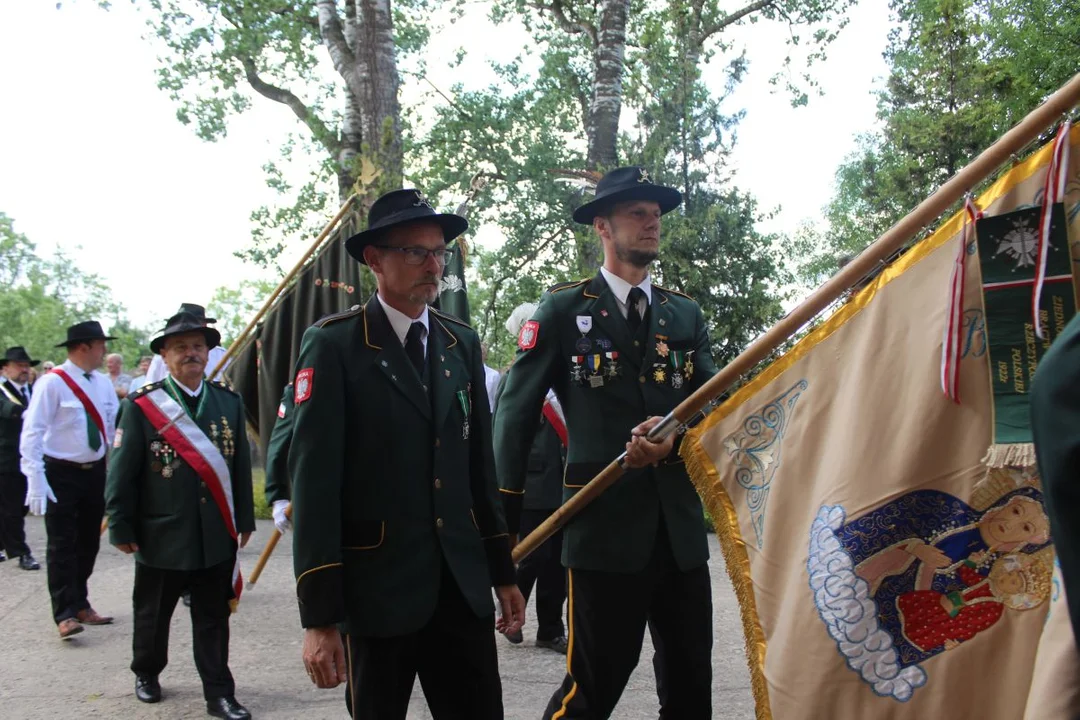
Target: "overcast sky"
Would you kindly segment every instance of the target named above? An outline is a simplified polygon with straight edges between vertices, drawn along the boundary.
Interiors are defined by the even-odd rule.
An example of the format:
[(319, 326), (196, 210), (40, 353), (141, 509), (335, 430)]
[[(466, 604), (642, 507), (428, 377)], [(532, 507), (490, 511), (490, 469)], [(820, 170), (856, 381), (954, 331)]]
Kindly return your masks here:
[[(250, 211), (276, 198), (264, 185), (262, 167), (296, 124), (287, 108), (256, 98), (251, 112), (232, 121), (227, 140), (206, 144), (176, 120), (174, 104), (155, 86), (156, 51), (145, 39), (145, 17), (121, 0), (107, 13), (88, 2), (68, 2), (58, 11), (54, 0), (4, 0), (0, 5), (0, 208), (45, 254), (61, 244), (84, 271), (101, 274), (135, 323), (156, 326), (182, 301), (207, 302), (215, 288), (261, 274), (231, 254), (250, 243)], [(747, 49), (751, 72), (725, 110), (746, 109), (733, 159), (738, 186), (758, 197), (762, 207), (781, 210), (764, 231), (791, 231), (804, 219), (815, 218), (831, 194), (836, 166), (854, 147), (854, 136), (874, 126), (875, 100), (871, 93), (887, 72), (881, 55), (888, 30), (887, 2), (863, 0), (828, 56), (814, 71), (825, 93), (803, 108), (792, 109), (788, 96), (767, 84), (784, 56), (786, 30), (761, 23), (736, 29), (731, 36)], [(432, 79), (445, 89), (463, 77), (475, 78), (488, 58), (507, 59), (514, 53), (512, 35), (500, 30), (501, 43), (490, 44), (491, 28), (479, 17), (432, 38), (427, 61)], [(443, 67), (465, 37), (475, 53), (469, 65), (456, 73)], [(292, 239), (290, 255), (298, 255), (310, 239)], [(405, 102), (418, 95), (406, 90)]]

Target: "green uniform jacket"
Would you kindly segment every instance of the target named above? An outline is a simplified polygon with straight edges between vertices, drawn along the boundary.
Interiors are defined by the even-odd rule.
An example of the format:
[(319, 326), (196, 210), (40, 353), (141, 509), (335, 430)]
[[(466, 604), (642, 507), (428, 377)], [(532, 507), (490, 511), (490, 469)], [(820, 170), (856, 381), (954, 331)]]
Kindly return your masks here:
[[(653, 285), (647, 324), (635, 340), (602, 273), (591, 279), (555, 286), (545, 293), (531, 322), (535, 337), (531, 349), (519, 350), (499, 402), (495, 433), (497, 469), (511, 533), (518, 530), (530, 445), (540, 417), (543, 400), (549, 387), (555, 390), (564, 411), (569, 439), (568, 458), (564, 478), (564, 501), (568, 499), (625, 450), (632, 428), (650, 416), (664, 416), (716, 373), (701, 307), (687, 296)], [(693, 569), (709, 559), (701, 504), (677, 451), (659, 466), (629, 471), (566, 526), (563, 543), (563, 563), (570, 568), (630, 573), (642, 570), (651, 557), (662, 513), (674, 556), (681, 570)]]
[(267, 449), (265, 487), (265, 498), (270, 507), (278, 500), (291, 500), (291, 486), (288, 473), (288, 457), (291, 443), (294, 393), (293, 386), (290, 382), (284, 389), (279, 407), (278, 416), (271, 433)]
[(1040, 476), (1044, 490), (1044, 501), (1049, 519), (1057, 557), (1062, 569), (1070, 615), (1074, 630), (1080, 637), (1080, 314), (1071, 320), (1038, 365), (1031, 391), (1032, 426)]
[[(455, 580), (478, 618), (493, 613), (491, 586), (514, 583), (507, 533), (498, 497), (491, 442), (491, 422), (479, 341), (475, 332), (452, 317), (431, 310), (427, 343), (429, 391), (425, 390), (375, 295), (366, 305), (320, 321), (306, 331), (297, 363), (295, 404), (289, 466), (292, 482), (294, 565), (302, 626), (319, 627), (345, 622), (348, 632), (364, 636), (396, 636), (420, 630), (434, 614), (441, 582)], [(444, 561), (454, 578), (443, 577)]]
[[(191, 570), (208, 568), (232, 559), (237, 549), (211, 493), (198, 474), (158, 435), (134, 400), (144, 394), (167, 384), (163, 381), (140, 388), (122, 401), (117, 439), (109, 457), (105, 498), (111, 544), (138, 543), (136, 559), (145, 565), (169, 570)], [(235, 509), (234, 523), (238, 533), (253, 532), (255, 528), (250, 457), (243, 405), (239, 396), (220, 383), (204, 381), (202, 392), (207, 394), (196, 421), (221, 451), (229, 465)]]
[(22, 415), (26, 408), (22, 403), (17, 390), (6, 378), (0, 377), (0, 382), (15, 399), (14, 402), (0, 389), (0, 473), (7, 474), (21, 474), (19, 442), (23, 423)]

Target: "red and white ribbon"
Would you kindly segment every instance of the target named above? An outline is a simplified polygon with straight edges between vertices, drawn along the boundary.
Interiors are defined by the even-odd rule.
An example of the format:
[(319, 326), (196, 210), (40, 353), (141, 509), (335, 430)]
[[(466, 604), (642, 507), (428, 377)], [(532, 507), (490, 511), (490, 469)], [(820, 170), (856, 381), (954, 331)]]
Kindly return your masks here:
[[(201, 428), (167, 392), (159, 388), (136, 398), (135, 402), (141, 409), (153, 428), (165, 439), (185, 462), (194, 469), (206, 485), (220, 512), (227, 531), (234, 541), (239, 541), (235, 523), (235, 509), (230, 471), (227, 462), (217, 447)], [(235, 600), (239, 601), (243, 587), (243, 583), (238, 557), (234, 563), (232, 582)]]
[(965, 220), (960, 235), (960, 239), (950, 275), (946, 322), (944, 326), (941, 361), (941, 386), (945, 395), (955, 403), (960, 404), (959, 386), (963, 316), (963, 296), (966, 278), (966, 264), (969, 244), (973, 239), (976, 221), (982, 217), (982, 213), (968, 194), (964, 203)]
[(1032, 316), (1036, 335), (1040, 340), (1044, 339), (1043, 324), (1040, 317), (1040, 310), (1042, 290), (1046, 280), (1046, 269), (1052, 219), (1052, 206), (1064, 199), (1069, 159), (1069, 135), (1071, 127), (1071, 120), (1066, 120), (1062, 125), (1055, 139), (1050, 162), (1044, 184), (1043, 200), (1038, 231), (1035, 280), (1032, 293)]

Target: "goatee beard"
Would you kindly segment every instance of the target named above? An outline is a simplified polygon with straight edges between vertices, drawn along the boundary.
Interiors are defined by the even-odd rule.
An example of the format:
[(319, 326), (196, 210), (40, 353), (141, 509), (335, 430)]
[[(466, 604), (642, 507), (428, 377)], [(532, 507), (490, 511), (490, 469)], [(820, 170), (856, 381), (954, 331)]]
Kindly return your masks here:
[(616, 246), (616, 256), (622, 262), (628, 263), (638, 268), (645, 269), (658, 257), (658, 252), (649, 250), (628, 249)]

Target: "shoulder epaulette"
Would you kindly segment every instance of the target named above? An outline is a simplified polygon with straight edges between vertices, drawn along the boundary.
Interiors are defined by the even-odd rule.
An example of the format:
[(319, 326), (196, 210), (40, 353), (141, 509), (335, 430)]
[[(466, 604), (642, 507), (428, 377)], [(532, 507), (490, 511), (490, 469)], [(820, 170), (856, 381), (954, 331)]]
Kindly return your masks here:
[(147, 393), (164, 385), (164, 380), (162, 380), (157, 382), (143, 385), (135, 391), (127, 396), (129, 398), (134, 399)]
[(590, 281), (591, 277), (577, 281), (569, 281), (555, 284), (546, 291), (553, 294), (565, 290), (579, 286)]
[(221, 381), (215, 380), (208, 380), (207, 382), (211, 385), (218, 388), (226, 391), (239, 396), (239, 393), (226, 383)]
[(352, 317), (362, 312), (362, 305), (354, 305), (347, 310), (325, 316), (317, 320), (313, 325), (317, 327), (323, 327), (334, 322)]
[(675, 290), (667, 288), (662, 287), (654, 284), (652, 287), (663, 292), (668, 293), (679, 296), (694, 301), (694, 298), (690, 296), (685, 293)]
[(447, 313), (436, 309), (432, 307), (428, 307), (430, 311), (441, 319), (445, 319), (467, 328), (472, 329), (470, 325), (456, 316)]

